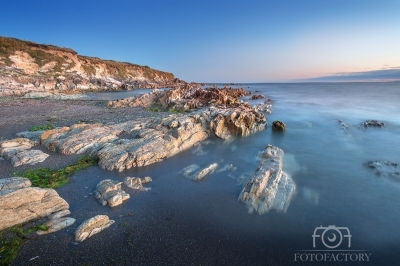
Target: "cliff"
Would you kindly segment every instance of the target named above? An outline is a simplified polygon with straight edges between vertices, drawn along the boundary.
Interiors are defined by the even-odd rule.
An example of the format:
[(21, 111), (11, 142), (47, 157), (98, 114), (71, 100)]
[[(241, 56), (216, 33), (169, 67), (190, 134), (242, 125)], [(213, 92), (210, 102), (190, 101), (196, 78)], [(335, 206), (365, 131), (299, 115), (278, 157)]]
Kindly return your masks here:
[(59, 91), (73, 93), (78, 93), (83, 91), (112, 90), (123, 90), (139, 88), (148, 88), (173, 87), (182, 81), (175, 79), (173, 74), (153, 69), (147, 66), (142, 66), (135, 64), (102, 59), (80, 55), (75, 51), (69, 48), (63, 48), (52, 45), (38, 44), (33, 42), (10, 38), (0, 37), (0, 95), (23, 95), (28, 92), (35, 91)]

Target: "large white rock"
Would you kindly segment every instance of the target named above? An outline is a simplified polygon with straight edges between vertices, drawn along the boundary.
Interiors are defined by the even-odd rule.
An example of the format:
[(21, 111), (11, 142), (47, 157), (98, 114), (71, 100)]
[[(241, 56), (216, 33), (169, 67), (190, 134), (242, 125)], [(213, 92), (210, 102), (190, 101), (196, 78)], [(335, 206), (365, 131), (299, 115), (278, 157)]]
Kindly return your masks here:
[(273, 208), (279, 211), (286, 212), (296, 187), (295, 183), (287, 174), (282, 171), (282, 161), (284, 153), (283, 150), (269, 144), (261, 154), (261, 160), (257, 169), (245, 185), (239, 196), (239, 200), (246, 203), (249, 213), (255, 211), (260, 214), (267, 212)]
[(103, 206), (107, 204), (111, 207), (117, 206), (121, 204), (126, 200), (130, 198), (130, 195), (125, 192), (121, 187), (122, 182), (107, 179), (98, 183), (96, 187), (95, 196)]

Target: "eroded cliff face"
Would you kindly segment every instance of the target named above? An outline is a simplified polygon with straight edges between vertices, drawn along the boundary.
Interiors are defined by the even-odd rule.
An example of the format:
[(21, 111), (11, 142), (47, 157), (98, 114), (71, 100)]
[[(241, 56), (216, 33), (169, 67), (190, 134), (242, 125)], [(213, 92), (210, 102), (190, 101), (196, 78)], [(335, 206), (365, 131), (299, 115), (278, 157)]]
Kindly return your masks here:
[(0, 95), (23, 95), (28, 92), (33, 91), (50, 91), (50, 90), (73, 93), (78, 93), (83, 91), (112, 90), (126, 90), (138, 88), (147, 88), (174, 87), (182, 81), (175, 79), (174, 74), (152, 69), (147, 66), (142, 66), (124, 62), (119, 62), (78, 55), (74, 50), (67, 48), (63, 48), (51, 45), (46, 45), (10, 38), (0, 37)]

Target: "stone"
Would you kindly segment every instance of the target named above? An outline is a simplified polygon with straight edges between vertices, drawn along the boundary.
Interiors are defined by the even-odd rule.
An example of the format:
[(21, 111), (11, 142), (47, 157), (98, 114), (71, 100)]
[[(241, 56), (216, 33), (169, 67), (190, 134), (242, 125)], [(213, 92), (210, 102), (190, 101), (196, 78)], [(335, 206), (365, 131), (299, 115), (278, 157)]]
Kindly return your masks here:
[(42, 162), (47, 159), (49, 155), (39, 150), (24, 150), (18, 152), (12, 153), (8, 153), (8, 157), (9, 157), (11, 162), (14, 167), (27, 164), (32, 165)]
[(270, 114), (271, 112), (272, 114), (272, 101), (271, 99), (267, 99), (267, 100), (260, 104), (253, 106), (253, 109), (257, 112), (265, 112)]
[(117, 181), (113, 180), (108, 179), (101, 181), (96, 187), (95, 196), (103, 206), (107, 205), (107, 203), (110, 207), (114, 207), (117, 206), (121, 204), (126, 200), (130, 198), (130, 195), (125, 192), (121, 187), (122, 182)]
[(262, 95), (258, 95), (254, 94), (256, 95), (252, 95), (250, 99), (251, 100), (253, 100), (262, 99), (266, 97)]
[(272, 125), (272, 129), (276, 130), (277, 131), (285, 131), (285, 124), (282, 122), (278, 120), (277, 120), (273, 122)]
[(0, 192), (8, 190), (16, 190), (28, 187), (31, 187), (31, 182), (28, 178), (20, 177), (10, 177), (12, 178), (8, 178), (0, 179)]
[(143, 185), (144, 184), (152, 181), (151, 177), (147, 177), (149, 176), (142, 178), (130, 177), (126, 177), (124, 180), (124, 184), (131, 188), (143, 191), (147, 191), (151, 189), (149, 188), (144, 188)]
[(85, 221), (76, 229), (75, 234), (75, 241), (78, 242), (82, 242), (88, 238), (102, 231), (110, 226), (115, 222), (114, 220), (110, 220), (108, 216), (106, 215), (98, 215), (96, 216), (91, 218)]
[(195, 180), (199, 180), (205, 177), (205, 176), (214, 172), (218, 166), (217, 162), (209, 165), (203, 169), (195, 175), (194, 175), (193, 179)]
[(38, 143), (40, 142), (40, 138), (43, 132), (45, 132), (45, 130), (40, 130), (42, 131), (30, 131), (18, 132), (16, 135), (21, 138), (26, 138), (34, 142), (34, 143)]
[(361, 123), (359, 127), (367, 128), (370, 127), (384, 127), (385, 125), (385, 123), (377, 120), (367, 120), (362, 123)]
[(71, 212), (67, 209), (63, 210), (62, 210), (54, 213), (48, 216), (48, 218), (49, 220), (53, 220), (61, 218), (70, 214)]
[(338, 120), (338, 121), (340, 124), (341, 129), (346, 130), (348, 129), (348, 127), (342, 120)]
[(39, 230), (36, 232), (38, 235), (43, 235), (55, 232), (65, 228), (75, 223), (76, 219), (68, 217), (63, 217), (61, 218), (53, 219), (43, 224), (48, 227), (48, 230), (45, 231)]
[(287, 174), (282, 171), (282, 163), (284, 152), (280, 149), (269, 144), (264, 151), (260, 155), (260, 162), (254, 173), (246, 183), (239, 196), (238, 200), (246, 203), (249, 213), (256, 212), (260, 215), (267, 212), (272, 209), (282, 212), (286, 212), (292, 197), (295, 191), (296, 186), (292, 179)]
[(188, 177), (193, 174), (196, 170), (200, 168), (198, 165), (195, 164), (191, 164), (193, 165), (190, 165), (181, 170), (179, 173), (181, 173), (186, 177)]
[(379, 176), (386, 177), (392, 177), (397, 179), (400, 180), (400, 169), (397, 163), (395, 163), (388, 161), (369, 161), (367, 164), (369, 167), (375, 170), (375, 174)]
[(0, 196), (0, 231), (6, 228), (19, 224), (33, 220), (45, 217), (55, 212), (62, 210), (69, 209), (68, 203), (58, 195), (58, 193), (53, 189), (45, 189), (34, 187), (28, 187), (19, 189), (7, 194)]

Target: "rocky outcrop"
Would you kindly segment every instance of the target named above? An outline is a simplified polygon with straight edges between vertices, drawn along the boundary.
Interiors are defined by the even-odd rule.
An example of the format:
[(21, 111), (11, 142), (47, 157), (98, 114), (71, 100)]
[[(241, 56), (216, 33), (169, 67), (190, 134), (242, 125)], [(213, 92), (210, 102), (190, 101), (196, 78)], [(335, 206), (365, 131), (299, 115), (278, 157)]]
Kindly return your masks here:
[(253, 100), (262, 99), (266, 97), (262, 95), (252, 95), (250, 99), (251, 100)]
[(286, 127), (284, 123), (280, 121), (277, 120), (273, 122), (272, 125), (272, 129), (273, 129), (277, 131), (285, 131)]
[(28, 150), (32, 147), (38, 143), (25, 138), (19, 138), (11, 140), (7, 140), (0, 143), (0, 156), (2, 156), (6, 159), (11, 161), (12, 165), (15, 167), (22, 165), (27, 164), (33, 165), (40, 162), (43, 162), (49, 155), (44, 153), (39, 150)]
[(273, 100), (269, 99), (260, 104), (253, 106), (253, 109), (257, 112), (265, 112), (270, 114), (271, 112), (272, 114), (272, 101)]
[(0, 197), (0, 231), (6, 228), (19, 224), (33, 220), (45, 217), (55, 212), (68, 209), (69, 207), (68, 203), (58, 195), (58, 193), (53, 189), (45, 189), (34, 187), (28, 187), (16, 190), (1, 196)]
[(364, 128), (373, 127), (384, 127), (385, 125), (385, 123), (377, 120), (367, 120), (365, 121), (358, 126)]
[(174, 78), (174, 74), (153, 69), (147, 66), (142, 66), (135, 64), (107, 60), (79, 55), (71, 49), (41, 44), (10, 38), (0, 37), (0, 46), (2, 49), (0, 52), (0, 96), (21, 96), (27, 93), (56, 93), (56, 97), (69, 97), (66, 95), (62, 96), (57, 94), (61, 92), (76, 94), (87, 91), (98, 91), (129, 90), (139, 88), (160, 88), (180, 86), (186, 82)]
[(397, 179), (400, 180), (400, 169), (397, 163), (395, 163), (388, 161), (371, 161), (367, 163), (367, 166), (373, 169), (374, 169), (376, 175), (384, 177), (392, 177)]
[(144, 191), (147, 191), (151, 189), (143, 187), (143, 185), (152, 181), (151, 177), (148, 176), (143, 178), (133, 177), (126, 177), (124, 180), (124, 184), (133, 189)]
[(41, 143), (49, 149), (64, 154), (78, 154), (87, 153), (99, 158), (99, 166), (105, 169), (122, 171), (134, 167), (144, 166), (161, 161), (189, 148), (211, 136), (215, 136), (225, 139), (229, 139), (235, 136), (245, 136), (265, 128), (266, 120), (263, 114), (255, 112), (252, 108), (241, 106), (234, 108), (212, 107), (194, 113), (170, 115), (162, 119), (154, 118), (149, 120), (139, 119), (124, 123), (104, 126), (99, 124), (86, 125), (82, 124), (44, 132), (41, 137)]
[(294, 182), (287, 174), (282, 171), (282, 161), (284, 153), (281, 149), (271, 145), (268, 145), (264, 151), (260, 155), (261, 160), (257, 168), (257, 169), (247, 182), (240, 194), (238, 200), (246, 203), (249, 213), (256, 212), (262, 214), (272, 209), (276, 209), (278, 211), (286, 212), (290, 202), (291, 198), (294, 193), (296, 187)]
[(82, 242), (88, 238), (102, 231), (112, 225), (115, 221), (113, 220), (109, 220), (109, 217), (105, 215), (98, 215), (96, 216), (91, 218), (85, 221), (76, 229), (75, 234), (75, 241), (78, 242)]
[(96, 187), (95, 196), (104, 207), (107, 203), (110, 207), (114, 207), (117, 206), (121, 204), (126, 200), (130, 198), (130, 195), (125, 192), (121, 187), (122, 182), (121, 182), (108, 179), (101, 181)]

